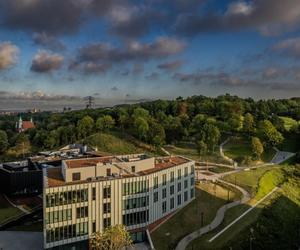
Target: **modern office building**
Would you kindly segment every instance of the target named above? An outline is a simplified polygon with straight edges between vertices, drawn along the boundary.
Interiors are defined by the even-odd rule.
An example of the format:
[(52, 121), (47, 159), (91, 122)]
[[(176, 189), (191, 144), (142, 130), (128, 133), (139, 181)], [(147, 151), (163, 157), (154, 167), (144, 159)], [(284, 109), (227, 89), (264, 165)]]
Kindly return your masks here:
[(175, 156), (160, 158), (149, 157), (143, 154), (87, 158), (89, 159), (63, 160), (61, 167), (44, 169), (44, 186), (43, 190), (44, 202), (44, 248), (49, 249), (87, 249), (88, 240), (92, 233), (117, 224), (124, 224), (131, 233), (134, 242), (145, 241), (147, 228), (168, 216), (176, 210), (183, 207), (193, 200), (195, 195), (194, 184), (194, 162), (183, 157)]

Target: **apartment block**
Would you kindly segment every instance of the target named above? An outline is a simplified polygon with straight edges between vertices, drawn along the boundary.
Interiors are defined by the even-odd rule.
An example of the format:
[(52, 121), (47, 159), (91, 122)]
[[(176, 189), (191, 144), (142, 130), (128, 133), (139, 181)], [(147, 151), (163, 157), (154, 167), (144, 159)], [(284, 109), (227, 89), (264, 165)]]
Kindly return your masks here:
[(66, 160), (62, 161), (61, 167), (44, 169), (43, 177), (44, 181), (43, 193), (44, 199), (44, 248), (49, 249), (87, 249), (89, 237), (96, 231), (101, 231), (107, 227), (123, 223), (129, 231), (134, 242), (141, 242), (146, 240), (146, 229), (186, 205), (193, 200), (195, 195), (194, 182), (194, 162), (183, 157), (173, 156), (159, 158), (149, 157), (143, 153), (135, 155), (126, 155)]

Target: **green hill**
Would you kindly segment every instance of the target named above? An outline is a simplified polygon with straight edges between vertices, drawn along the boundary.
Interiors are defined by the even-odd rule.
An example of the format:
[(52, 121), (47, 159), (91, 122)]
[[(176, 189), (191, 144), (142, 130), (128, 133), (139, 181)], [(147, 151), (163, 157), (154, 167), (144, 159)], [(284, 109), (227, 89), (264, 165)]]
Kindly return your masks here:
[(143, 153), (145, 152), (151, 155), (156, 154), (154, 155), (159, 155), (162, 153), (153, 147), (136, 139), (129, 135), (124, 133), (113, 132), (111, 133), (97, 133), (90, 136), (86, 138), (86, 144), (96, 149), (100, 152), (104, 154), (122, 154)]

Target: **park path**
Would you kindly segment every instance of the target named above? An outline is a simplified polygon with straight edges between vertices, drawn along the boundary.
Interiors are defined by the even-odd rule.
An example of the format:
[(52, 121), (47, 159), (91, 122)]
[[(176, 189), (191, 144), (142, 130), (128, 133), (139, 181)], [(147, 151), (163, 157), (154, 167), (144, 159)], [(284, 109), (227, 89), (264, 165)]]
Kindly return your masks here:
[(219, 208), (216, 215), (214, 219), (210, 224), (203, 227), (189, 234), (180, 240), (175, 249), (176, 250), (185, 250), (188, 245), (191, 242), (202, 235), (207, 233), (213, 230), (219, 226), (222, 222), (224, 218), (225, 214), (225, 212), (229, 209), (238, 205), (247, 203), (250, 199), (250, 195), (247, 191), (242, 188), (231, 183), (227, 182), (223, 180), (217, 180), (220, 182), (233, 187), (237, 189), (241, 192), (243, 196), (241, 200), (231, 202)]
[(226, 140), (219, 145), (219, 152), (222, 158), (231, 164), (231, 165), (236, 166), (237, 166), (237, 162), (236, 162), (232, 159), (224, 154), (224, 150), (223, 149), (224, 145), (228, 143), (231, 137), (228, 137)]
[(271, 161), (271, 163), (275, 164), (279, 164), (287, 160), (295, 155), (295, 153), (283, 151), (279, 151), (277, 148), (273, 148), (276, 150), (276, 154), (274, 156)]

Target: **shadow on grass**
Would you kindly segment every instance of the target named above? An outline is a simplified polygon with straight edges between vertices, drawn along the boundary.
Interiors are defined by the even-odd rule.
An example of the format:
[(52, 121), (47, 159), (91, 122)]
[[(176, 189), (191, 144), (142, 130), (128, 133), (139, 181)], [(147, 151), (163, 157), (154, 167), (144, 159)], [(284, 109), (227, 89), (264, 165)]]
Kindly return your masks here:
[[(179, 241), (185, 236), (194, 231), (210, 223), (214, 218), (218, 209), (222, 206), (227, 203), (227, 194), (225, 199), (220, 198), (215, 196), (214, 193), (210, 193), (200, 189), (196, 189), (196, 199), (189, 204), (172, 217), (151, 234), (152, 239), (156, 250), (161, 250), (174, 249)], [(233, 197), (232, 192), (231, 193), (231, 203)]]
[(250, 207), (247, 205), (241, 205), (228, 211), (222, 224), (215, 230), (195, 240), (188, 246), (187, 250), (191, 250), (202, 249), (200, 250), (212, 249), (216, 250), (221, 249), (227, 249), (236, 250), (243, 249), (248, 250), (251, 244), (252, 249), (259, 250), (271, 249), (274, 250), (281, 250), (298, 249), (300, 243), (300, 239), (299, 235), (300, 231), (300, 206), (290, 199), (283, 195), (280, 195), (264, 208), (257, 207), (250, 212), (216, 239), (210, 243), (207, 241), (210, 239), (241, 214)]

